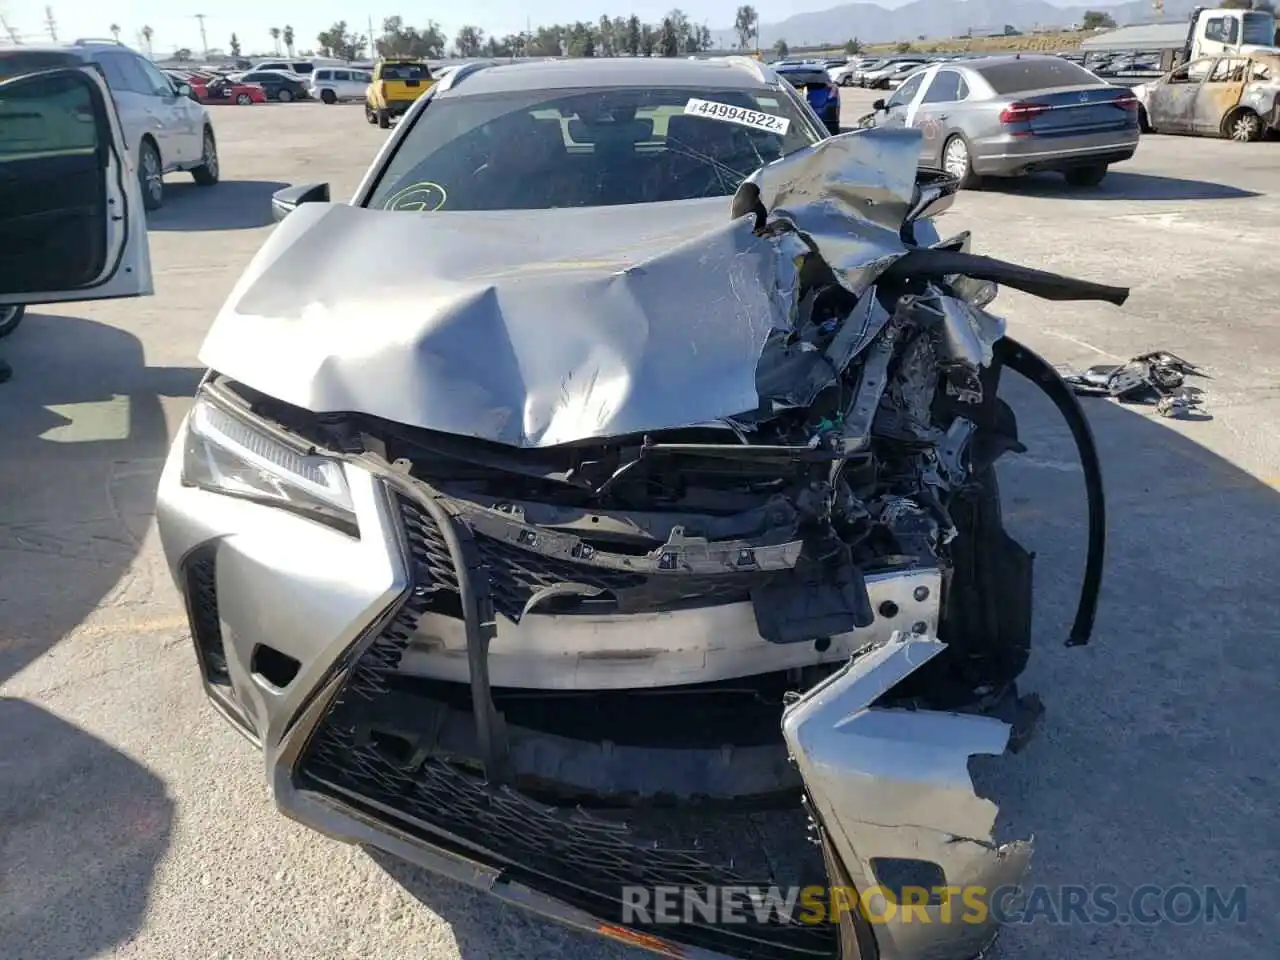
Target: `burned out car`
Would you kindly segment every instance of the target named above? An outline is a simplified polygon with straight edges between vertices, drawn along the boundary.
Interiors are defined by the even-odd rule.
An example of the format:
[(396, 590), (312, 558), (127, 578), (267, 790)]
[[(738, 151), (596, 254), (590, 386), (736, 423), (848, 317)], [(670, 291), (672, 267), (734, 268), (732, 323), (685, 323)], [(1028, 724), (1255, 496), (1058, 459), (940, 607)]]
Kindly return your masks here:
[(1140, 102), (1140, 121), (1145, 132), (1192, 134), (1227, 138), (1243, 142), (1259, 140), (1268, 133), (1280, 130), (1280, 54), (1279, 50), (1274, 53), (1255, 53), (1202, 58), (1183, 65), (1160, 78), (1134, 87), (1133, 92)]
[[(1031, 846), (992, 838), (996, 804), (975, 794), (966, 762), (1023, 742), (1037, 705), (1015, 687), (1029, 655), (1033, 558), (1002, 527), (995, 461), (1019, 446), (1015, 414), (996, 394), (1004, 368), (1033, 377), (1063, 410), (1081, 447), (1092, 507), (1085, 586), (1069, 643), (1088, 640), (1101, 573), (1104, 516), (1096, 452), (1073, 394), (985, 308), (1001, 282), (1049, 299), (1124, 300), (1125, 292), (969, 254), (967, 236), (941, 241), (929, 218), (952, 202), (954, 178), (916, 170), (919, 133), (875, 130), (828, 137), (788, 83), (756, 62), (585, 60), (460, 67), (406, 114), (350, 203), (328, 203), (325, 185), (291, 187), (275, 200), (282, 220), (230, 295), (200, 352), (208, 372), (164, 469), (156, 506), (163, 546), (186, 605), (205, 690), (215, 707), (263, 751), (275, 801), (284, 813), (331, 836), (380, 848), (572, 925), (673, 956), (971, 958), (996, 934), (990, 923), (944, 923), (937, 903), (922, 905), (934, 923), (878, 923), (835, 903), (894, 897), (907, 884), (1000, 887), (1023, 876)], [(802, 887), (828, 890), (826, 911), (750, 910), (735, 924), (705, 905), (718, 892)], [(675, 887), (704, 905), (668, 925), (647, 894)]]

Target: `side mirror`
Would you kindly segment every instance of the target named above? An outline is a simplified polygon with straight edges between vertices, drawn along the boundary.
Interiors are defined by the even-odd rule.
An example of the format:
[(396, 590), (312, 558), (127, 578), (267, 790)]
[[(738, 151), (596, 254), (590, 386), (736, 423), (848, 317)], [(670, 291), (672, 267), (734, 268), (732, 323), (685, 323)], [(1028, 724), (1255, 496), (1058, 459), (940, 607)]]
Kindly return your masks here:
[(326, 203), (330, 201), (330, 188), (328, 182), (289, 186), (275, 192), (271, 199), (273, 219), (278, 222), (282, 220), (300, 204), (307, 203)]
[(872, 103), (873, 110), (877, 112), (881, 112), (886, 110), (886, 101), (882, 98), (878, 98)]

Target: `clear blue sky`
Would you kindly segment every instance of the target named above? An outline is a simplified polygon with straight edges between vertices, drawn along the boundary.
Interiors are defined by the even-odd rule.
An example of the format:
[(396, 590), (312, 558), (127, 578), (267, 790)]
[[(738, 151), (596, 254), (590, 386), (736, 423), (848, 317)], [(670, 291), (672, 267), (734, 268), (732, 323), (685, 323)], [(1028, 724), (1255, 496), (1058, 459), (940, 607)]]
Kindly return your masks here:
[[(153, 27), (155, 52), (162, 55), (182, 46), (200, 51), (200, 29), (191, 14), (205, 13), (209, 46), (226, 48), (231, 32), (238, 33), (244, 53), (271, 52), (270, 27), (292, 24), (300, 46), (313, 46), (316, 33), (343, 18), (356, 30), (365, 33), (370, 15), (376, 28), (383, 17), (400, 14), (409, 24), (436, 18), (451, 39), (464, 24), (478, 25), (488, 33), (507, 34), (524, 30), (527, 16), (533, 24), (598, 19), (602, 13), (627, 16), (634, 13), (648, 22), (657, 22), (675, 3), (645, 0), (634, 6), (602, 0), (493, 0), (444, 4), (424, 13), (418, 4), (406, 3), (398, 10), (393, 0), (380, 0), (388, 5), (376, 9), (344, 0), (307, 0), (294, 4), (274, 4), (241, 0), (135, 0), (108, 5), (96, 0), (51, 0), (60, 40), (83, 36), (108, 37), (111, 23), (120, 25), (122, 42), (137, 46), (137, 33), (145, 24)], [(46, 36), (44, 24), (46, 3), (41, 0), (0, 0), (0, 13), (29, 43)], [(731, 27), (739, 0), (688, 0), (680, 5), (695, 23), (706, 22), (713, 30)], [(755, 4), (765, 22), (775, 22), (796, 13), (837, 7), (842, 0), (764, 0)]]

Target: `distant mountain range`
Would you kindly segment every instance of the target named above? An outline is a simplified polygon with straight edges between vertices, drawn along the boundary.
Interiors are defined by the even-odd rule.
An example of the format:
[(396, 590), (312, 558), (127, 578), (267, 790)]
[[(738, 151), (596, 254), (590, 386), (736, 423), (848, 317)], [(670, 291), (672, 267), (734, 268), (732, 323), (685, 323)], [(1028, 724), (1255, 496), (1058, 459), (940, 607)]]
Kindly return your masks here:
[[(1196, 5), (1209, 6), (1208, 0), (1166, 0), (1164, 12), (1157, 17), (1149, 0), (1116, 3), (1103, 0), (1088, 6), (1058, 6), (1039, 0), (913, 0), (890, 9), (873, 3), (852, 3), (817, 12), (796, 14), (778, 23), (762, 23), (759, 28), (761, 49), (769, 49), (781, 38), (793, 47), (823, 44), (837, 45), (855, 36), (863, 43), (915, 41), (922, 35), (931, 40), (960, 37), (970, 30), (1001, 29), (1007, 24), (1025, 33), (1041, 30), (1061, 29), (1080, 22), (1086, 11), (1097, 10), (1110, 14), (1119, 25), (1154, 21), (1185, 20)], [(737, 46), (737, 34), (731, 30), (712, 31), (713, 42), (726, 48)]]

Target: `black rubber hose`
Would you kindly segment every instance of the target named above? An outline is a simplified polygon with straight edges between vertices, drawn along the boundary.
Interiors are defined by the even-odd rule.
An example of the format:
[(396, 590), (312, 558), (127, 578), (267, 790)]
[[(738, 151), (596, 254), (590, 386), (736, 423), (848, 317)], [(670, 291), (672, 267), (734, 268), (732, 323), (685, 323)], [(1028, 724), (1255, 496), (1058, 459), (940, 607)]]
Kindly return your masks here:
[(1031, 381), (1054, 403), (1070, 430), (1082, 465), (1086, 490), (1088, 515), (1088, 534), (1085, 572), (1075, 617), (1066, 646), (1081, 646), (1089, 643), (1095, 622), (1104, 568), (1106, 540), (1106, 509), (1100, 459), (1091, 429), (1077, 397), (1055, 369), (1036, 353), (1013, 339), (1006, 337), (996, 343), (993, 353), (996, 361)]
[(939, 280), (952, 275), (962, 275), (975, 279), (993, 282), (1052, 301), (1071, 301), (1094, 300), (1123, 305), (1129, 294), (1128, 288), (1104, 285), (1038, 270), (980, 255), (942, 248), (917, 248), (907, 252), (884, 271), (881, 280), (931, 279)]

